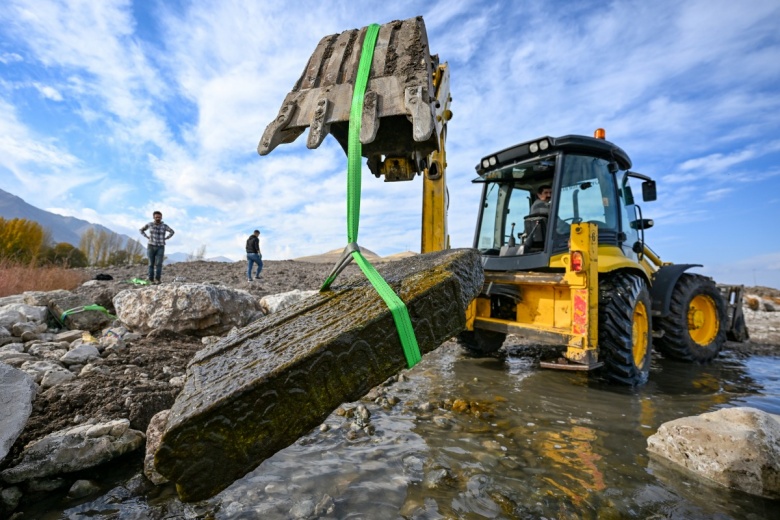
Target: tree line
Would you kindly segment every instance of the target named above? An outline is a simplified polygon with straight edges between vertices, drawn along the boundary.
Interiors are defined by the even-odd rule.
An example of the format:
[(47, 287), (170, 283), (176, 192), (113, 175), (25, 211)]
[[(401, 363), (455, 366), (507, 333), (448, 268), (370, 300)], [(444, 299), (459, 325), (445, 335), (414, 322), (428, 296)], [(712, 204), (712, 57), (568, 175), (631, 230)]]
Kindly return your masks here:
[(52, 240), (51, 233), (36, 222), (18, 218), (7, 220), (0, 216), (0, 258), (21, 263), (31, 263), (37, 265), (56, 265), (70, 267), (100, 266), (137, 264), (145, 261), (145, 249), (140, 242), (132, 239), (125, 239), (116, 233), (92, 228), (83, 233), (78, 248), (66, 242), (56, 243)]

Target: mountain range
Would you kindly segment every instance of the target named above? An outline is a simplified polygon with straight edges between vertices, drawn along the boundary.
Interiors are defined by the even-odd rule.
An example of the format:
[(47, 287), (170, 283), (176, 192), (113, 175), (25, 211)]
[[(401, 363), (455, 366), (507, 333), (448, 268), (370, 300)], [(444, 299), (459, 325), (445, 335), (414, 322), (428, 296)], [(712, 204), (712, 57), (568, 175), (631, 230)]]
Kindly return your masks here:
[[(16, 218), (37, 222), (46, 230), (50, 230), (52, 240), (56, 243), (66, 242), (75, 247), (79, 246), (81, 235), (89, 229), (111, 233), (115, 232), (99, 224), (95, 224), (73, 217), (63, 216), (43, 210), (29, 204), (19, 197), (0, 189), (0, 217), (9, 220)], [(131, 237), (117, 233), (125, 242)]]
[[(78, 248), (83, 233), (90, 229), (118, 234), (123, 240), (123, 244), (130, 239), (127, 235), (116, 233), (104, 226), (73, 217), (64, 216), (46, 211), (31, 205), (19, 197), (0, 189), (0, 217), (9, 220), (16, 218), (37, 222), (46, 230), (50, 230), (52, 240), (56, 243), (66, 242)], [(188, 260), (189, 255), (181, 253), (173, 253), (168, 256), (166, 263), (171, 263)], [(208, 258), (209, 261), (224, 261), (233, 262), (229, 258), (223, 257)]]

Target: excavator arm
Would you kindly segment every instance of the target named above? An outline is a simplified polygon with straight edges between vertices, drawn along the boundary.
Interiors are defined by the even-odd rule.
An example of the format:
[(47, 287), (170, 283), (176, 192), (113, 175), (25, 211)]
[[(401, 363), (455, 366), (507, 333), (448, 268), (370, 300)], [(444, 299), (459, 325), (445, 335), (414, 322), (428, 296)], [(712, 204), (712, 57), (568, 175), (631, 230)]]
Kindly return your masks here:
[[(417, 175), (424, 175), (421, 249), (424, 253), (448, 248), (445, 140), (447, 123), (452, 115), (450, 110), (449, 71), (446, 63), (439, 63), (438, 56), (430, 54), (425, 26), (422, 16), (384, 24), (379, 29), (364, 99), (359, 140), (370, 171), (377, 177), (384, 176), (386, 182), (411, 180)], [(308, 127), (307, 148), (318, 148), (327, 135), (332, 134), (346, 152), (352, 96), (366, 28), (349, 30), (322, 38), (298, 81), (286, 96), (277, 116), (266, 128), (258, 146), (258, 153), (265, 156), (280, 144), (294, 142)]]

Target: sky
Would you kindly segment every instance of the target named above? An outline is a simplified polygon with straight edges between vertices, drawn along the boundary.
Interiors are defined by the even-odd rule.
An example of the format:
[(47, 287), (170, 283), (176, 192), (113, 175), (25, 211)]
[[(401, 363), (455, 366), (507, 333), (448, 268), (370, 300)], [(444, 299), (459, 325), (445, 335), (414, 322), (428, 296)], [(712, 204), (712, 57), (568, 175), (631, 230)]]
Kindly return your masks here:
[[(423, 15), (431, 48), (450, 68), (453, 117), (448, 126), (447, 159), (450, 240), (453, 247), (472, 247), (480, 194), (474, 168), (481, 157), (514, 144), (547, 135), (591, 134), (599, 127), (633, 159), (633, 169), (657, 180), (659, 200), (642, 204), (643, 216), (656, 221), (645, 240), (665, 262), (704, 264), (696, 270), (722, 283), (780, 286), (780, 97), (780, 4), (777, 0), (601, 1), (525, 0), (505, 1), (308, 1), (4, 0), (0, 5), (0, 187), (39, 208), (95, 222), (144, 242), (138, 230), (157, 209), (176, 232), (165, 253), (204, 253), (241, 260), (247, 235), (260, 228), (263, 259), (284, 260), (339, 249), (346, 245), (346, 156), (331, 136), (316, 150), (306, 149), (305, 135), (261, 158), (255, 149), (323, 35)], [(420, 250), (421, 180), (387, 184), (368, 173), (364, 160), (359, 245), (381, 255)]]

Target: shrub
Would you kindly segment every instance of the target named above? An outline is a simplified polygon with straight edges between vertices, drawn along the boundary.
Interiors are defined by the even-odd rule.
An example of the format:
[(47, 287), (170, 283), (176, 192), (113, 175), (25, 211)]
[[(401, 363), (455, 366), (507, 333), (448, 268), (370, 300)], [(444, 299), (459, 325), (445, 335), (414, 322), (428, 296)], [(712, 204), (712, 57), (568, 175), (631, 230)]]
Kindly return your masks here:
[(60, 289), (73, 290), (87, 280), (87, 276), (82, 272), (61, 267), (53, 266), (37, 267), (33, 264), (23, 264), (3, 258), (0, 262), (0, 297), (18, 294), (28, 291), (50, 291)]

